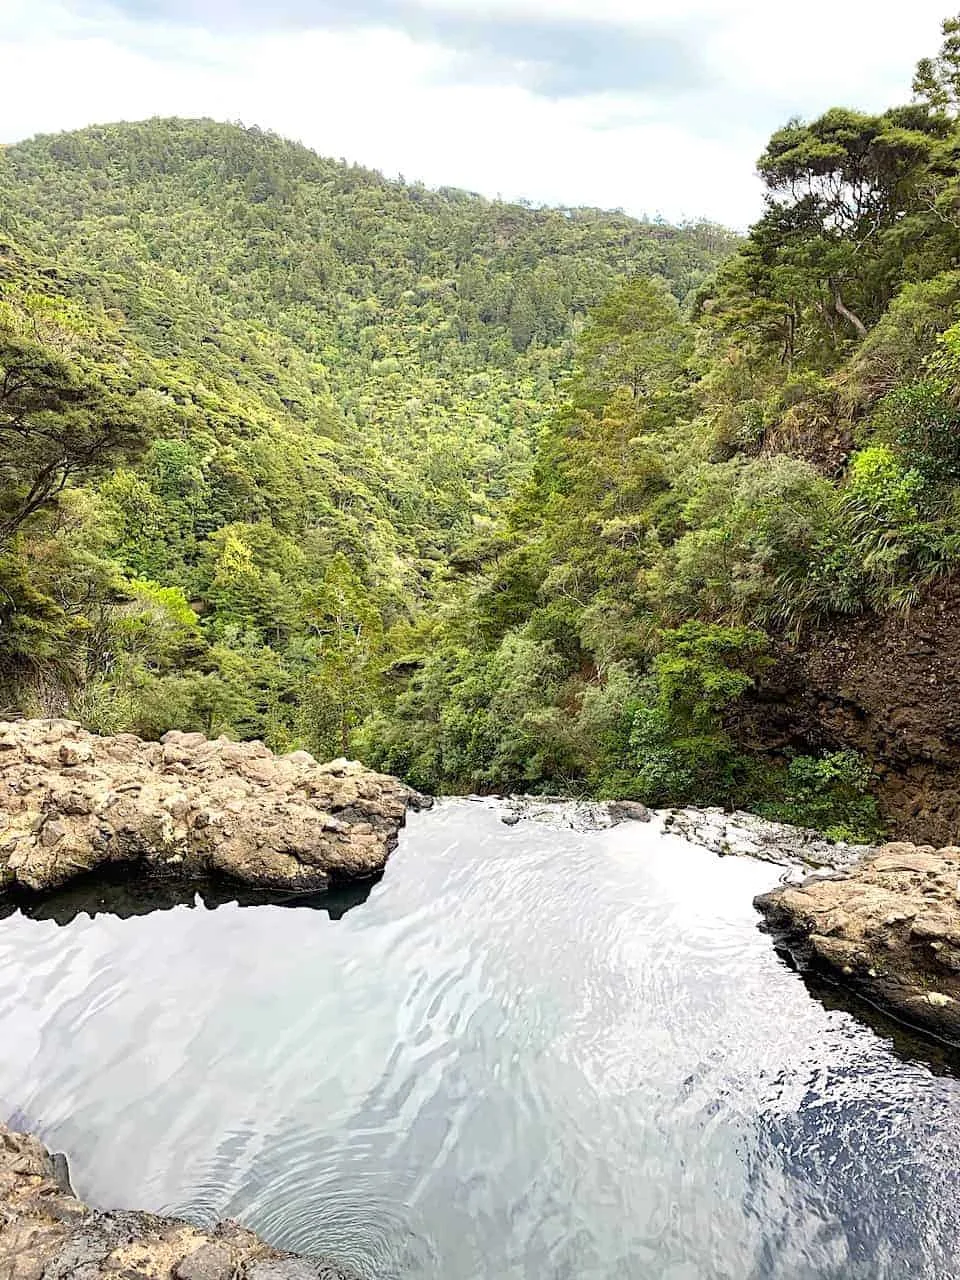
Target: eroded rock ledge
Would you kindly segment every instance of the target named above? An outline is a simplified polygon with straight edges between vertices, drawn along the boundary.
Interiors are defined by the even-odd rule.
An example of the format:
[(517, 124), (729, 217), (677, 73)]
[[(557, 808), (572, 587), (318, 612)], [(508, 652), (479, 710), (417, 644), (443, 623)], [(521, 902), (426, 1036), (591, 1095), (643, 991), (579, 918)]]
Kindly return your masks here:
[(744, 811), (727, 812), (717, 807), (662, 810), (664, 829), (721, 855), (747, 856), (782, 865), (802, 863), (819, 868), (843, 869), (854, 865), (872, 850), (873, 846), (830, 841), (819, 831), (776, 822)]
[(55, 889), (82, 875), (113, 864), (135, 864), (138, 873), (189, 879), (220, 876), (269, 890), (316, 892), (336, 881), (374, 877), (383, 869), (409, 808), (431, 803), (398, 781), (345, 760), (320, 765), (306, 751), (278, 757), (262, 744), (208, 739), (201, 734), (170, 732), (157, 744), (126, 734), (100, 738), (63, 719), (0, 722), (0, 894)]
[(55, 1159), (36, 1138), (14, 1132), (0, 1123), (0, 1280), (151, 1280), (349, 1280), (347, 1274), (330, 1263), (298, 1257), (272, 1249), (250, 1231), (231, 1221), (222, 1222), (210, 1232), (183, 1221), (140, 1212), (103, 1212), (91, 1210), (73, 1194), (62, 1157)]
[(894, 842), (869, 852), (856, 867), (838, 876), (809, 878), (801, 884), (785, 886), (754, 900), (773, 936), (801, 967), (813, 969), (841, 983), (904, 1021), (960, 1045), (960, 847), (935, 848)]

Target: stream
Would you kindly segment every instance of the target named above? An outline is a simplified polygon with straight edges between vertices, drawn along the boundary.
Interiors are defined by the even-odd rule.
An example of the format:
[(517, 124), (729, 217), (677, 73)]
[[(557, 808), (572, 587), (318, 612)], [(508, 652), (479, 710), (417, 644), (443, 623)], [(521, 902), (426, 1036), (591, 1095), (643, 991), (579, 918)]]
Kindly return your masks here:
[(960, 1275), (960, 1085), (955, 1062), (830, 992), (811, 989), (760, 931), (751, 898), (776, 884), (780, 868), (752, 860), (719, 857), (647, 823), (585, 833), (526, 821), (507, 827), (495, 803), (460, 800), (412, 816), (381, 882), (339, 904), (265, 905), (191, 899), (150, 911), (86, 890), (0, 920), (0, 1115), (68, 1154), (76, 1192), (93, 1204), (177, 1213), (204, 1223), (235, 1216), (281, 1247), (324, 1255), (378, 1280), (956, 1280)]

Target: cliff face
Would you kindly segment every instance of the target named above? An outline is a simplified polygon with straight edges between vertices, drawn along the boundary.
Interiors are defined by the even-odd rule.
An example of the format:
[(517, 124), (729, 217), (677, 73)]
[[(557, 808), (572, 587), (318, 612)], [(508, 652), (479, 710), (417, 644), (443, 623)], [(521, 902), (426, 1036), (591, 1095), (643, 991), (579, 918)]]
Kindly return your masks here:
[(876, 764), (881, 810), (897, 838), (936, 845), (954, 844), (960, 836), (960, 578), (940, 581), (911, 611), (900, 615), (866, 616), (832, 625), (829, 631), (798, 647), (783, 650), (746, 715), (743, 730), (751, 741), (766, 750), (855, 747)]

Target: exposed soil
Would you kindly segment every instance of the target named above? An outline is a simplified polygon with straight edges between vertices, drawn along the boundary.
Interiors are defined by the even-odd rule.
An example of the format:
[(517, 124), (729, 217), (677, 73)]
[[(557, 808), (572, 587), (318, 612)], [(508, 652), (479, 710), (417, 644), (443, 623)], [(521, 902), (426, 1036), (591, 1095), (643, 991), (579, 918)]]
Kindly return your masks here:
[(876, 764), (880, 807), (892, 833), (902, 839), (942, 846), (960, 841), (960, 578), (938, 582), (921, 603), (903, 615), (870, 615), (832, 623), (830, 629), (796, 646), (784, 646), (756, 698), (745, 713), (741, 730), (749, 742), (767, 751), (855, 748)]

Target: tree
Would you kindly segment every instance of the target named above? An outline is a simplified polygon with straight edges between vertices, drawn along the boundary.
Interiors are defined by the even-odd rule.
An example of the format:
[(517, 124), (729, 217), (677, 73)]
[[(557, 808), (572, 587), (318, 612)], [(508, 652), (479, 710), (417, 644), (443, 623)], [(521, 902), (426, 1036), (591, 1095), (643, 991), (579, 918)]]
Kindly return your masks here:
[(35, 340), (6, 328), (0, 330), (0, 547), (8, 543), (34, 514), (53, 507), (67, 485), (85, 482), (132, 458), (146, 446), (149, 429), (133, 389), (111, 390), (77, 364)]
[(945, 112), (956, 118), (960, 113), (960, 15), (943, 20), (941, 30), (944, 40), (938, 55), (921, 59), (917, 66), (912, 87), (915, 97), (936, 111)]
[(349, 752), (352, 732), (370, 709), (375, 678), (375, 662), (382, 639), (382, 623), (380, 613), (345, 556), (337, 553), (327, 566), (321, 581), (305, 593), (302, 606), (317, 641), (309, 679), (310, 691), (308, 701), (312, 722), (307, 731), (327, 749), (345, 755)]
[(631, 400), (638, 401), (679, 374), (690, 334), (681, 320), (679, 304), (661, 280), (641, 277), (630, 281), (609, 295), (594, 311), (580, 338), (578, 349), (578, 397), (593, 404), (604, 401), (621, 389), (628, 392)]
[(928, 178), (938, 139), (944, 135), (943, 121), (918, 108), (900, 108), (876, 116), (835, 108), (809, 123), (794, 120), (773, 135), (757, 165), (770, 194), (767, 211), (749, 238), (778, 291), (782, 285), (795, 310), (813, 312), (837, 334), (837, 327), (862, 339), (891, 298), (898, 255), (890, 250), (888, 234), (905, 214), (917, 208)]

